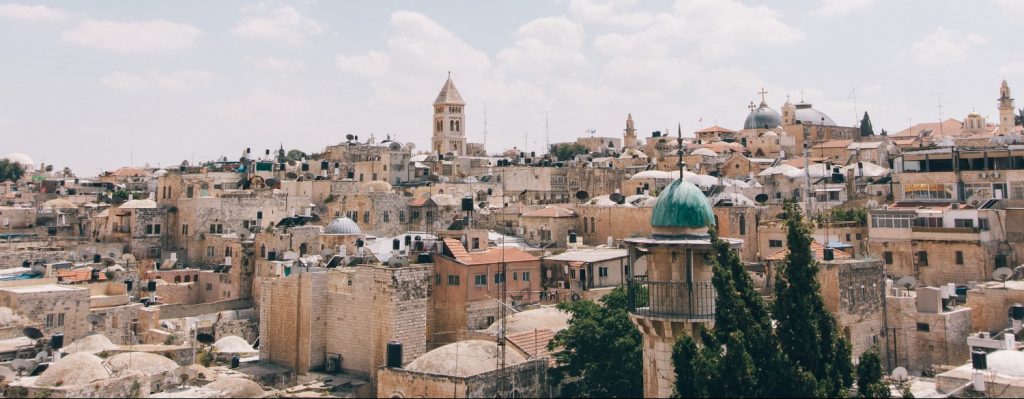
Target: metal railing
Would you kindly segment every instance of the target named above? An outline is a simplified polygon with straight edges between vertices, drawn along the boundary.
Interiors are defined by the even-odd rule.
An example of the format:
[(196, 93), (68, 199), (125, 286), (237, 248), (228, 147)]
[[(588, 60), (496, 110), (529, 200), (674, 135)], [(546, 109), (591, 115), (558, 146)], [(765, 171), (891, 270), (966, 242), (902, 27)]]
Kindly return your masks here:
[(630, 313), (639, 316), (692, 320), (712, 320), (715, 315), (715, 302), (716, 294), (713, 285), (710, 281), (693, 282), (667, 281), (649, 281), (646, 276), (634, 276), (628, 283), (628, 305)]

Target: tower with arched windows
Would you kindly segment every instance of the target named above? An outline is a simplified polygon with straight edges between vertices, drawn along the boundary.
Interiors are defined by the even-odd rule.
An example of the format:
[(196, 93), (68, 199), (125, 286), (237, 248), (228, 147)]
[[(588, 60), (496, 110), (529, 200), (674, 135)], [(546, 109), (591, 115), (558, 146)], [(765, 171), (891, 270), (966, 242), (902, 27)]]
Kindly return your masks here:
[(463, 157), (466, 153), (465, 123), (464, 102), (460, 94), (454, 85), (449, 74), (448, 78), (433, 104), (434, 111), (433, 118), (432, 150), (439, 154), (454, 154)]

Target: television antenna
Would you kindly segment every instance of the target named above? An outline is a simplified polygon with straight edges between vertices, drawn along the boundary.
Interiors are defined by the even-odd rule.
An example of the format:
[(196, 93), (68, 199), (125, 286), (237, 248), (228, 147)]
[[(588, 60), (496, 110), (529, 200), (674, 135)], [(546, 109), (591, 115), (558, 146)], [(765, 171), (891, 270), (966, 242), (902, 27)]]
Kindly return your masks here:
[(585, 132), (589, 134), (592, 139), (595, 135), (597, 130), (594, 128), (590, 128), (585, 130)]

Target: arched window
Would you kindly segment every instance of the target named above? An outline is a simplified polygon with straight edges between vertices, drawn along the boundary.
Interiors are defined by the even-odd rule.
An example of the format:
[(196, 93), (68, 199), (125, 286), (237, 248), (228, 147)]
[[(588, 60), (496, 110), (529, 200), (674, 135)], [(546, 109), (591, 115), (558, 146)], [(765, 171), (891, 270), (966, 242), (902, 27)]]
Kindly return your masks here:
[(176, 283), (181, 283), (181, 276), (175, 276), (174, 281)]
[(193, 276), (193, 280), (194, 282), (198, 282), (199, 278), (198, 280), (198, 274), (194, 275)]
[(443, 128), (443, 124), (441, 120), (437, 120), (436, 123), (436, 131), (440, 132)]
[(304, 256), (306, 254), (307, 250), (307, 244), (305, 243), (300, 244), (299, 253), (300, 256)]
[(584, 234), (587, 234), (588, 232), (588, 226), (586, 218), (584, 218), (583, 227), (582, 229)]
[(184, 282), (187, 283), (191, 282), (191, 276), (187, 275), (184, 278)]
[(460, 121), (456, 120), (455, 123), (455, 131), (460, 131)]
[(591, 225), (591, 231), (592, 233), (596, 233), (596, 221), (595, 217), (591, 217), (590, 219)]
[(267, 254), (266, 253), (266, 249), (265, 244), (261, 244), (260, 249), (260, 257), (262, 258), (266, 258)]
[(455, 129), (455, 121), (450, 121), (450, 131), (454, 131)]
[(746, 222), (745, 215), (741, 214), (739, 218), (739, 234), (741, 235), (745, 235), (746, 231)]

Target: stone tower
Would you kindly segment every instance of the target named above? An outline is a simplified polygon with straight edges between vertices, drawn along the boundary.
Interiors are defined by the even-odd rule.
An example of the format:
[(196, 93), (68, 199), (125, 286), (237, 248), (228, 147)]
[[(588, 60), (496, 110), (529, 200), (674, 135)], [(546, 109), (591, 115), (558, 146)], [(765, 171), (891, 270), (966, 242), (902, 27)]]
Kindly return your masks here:
[(792, 104), (787, 95), (787, 100), (782, 108), (782, 125), (787, 126), (796, 124), (796, 120), (795, 115), (796, 109), (795, 105)]
[(466, 152), (464, 101), (453, 83), (449, 72), (449, 76), (433, 104), (434, 111), (433, 124), (432, 149), (435, 153), (444, 155), (449, 153), (459, 156), (464, 156)]
[[(643, 340), (643, 377), (644, 397), (665, 398), (672, 394), (675, 381), (675, 374), (671, 351), (678, 337), (685, 333), (699, 340), (699, 331), (714, 322), (715, 313), (715, 292), (712, 282), (713, 271), (710, 261), (714, 256), (707, 228), (716, 224), (714, 214), (704, 194), (692, 183), (679, 179), (668, 186), (659, 196), (652, 213), (651, 222), (653, 233), (650, 237), (626, 239), (631, 272), (638, 272), (634, 266), (639, 257), (647, 257), (646, 275), (629, 275), (628, 294), (629, 318), (639, 330)], [(734, 249), (739, 249), (743, 241), (724, 238)]]
[(998, 106), (1000, 116), (998, 134), (1009, 134), (1014, 132), (1014, 100), (1011, 96), (1007, 81), (1004, 79), (1001, 84), (1000, 90), (999, 107)]
[(623, 145), (623, 150), (632, 149), (636, 147), (636, 131), (634, 127), (634, 122), (631, 114), (628, 114), (626, 122), (626, 127), (624, 132)]

